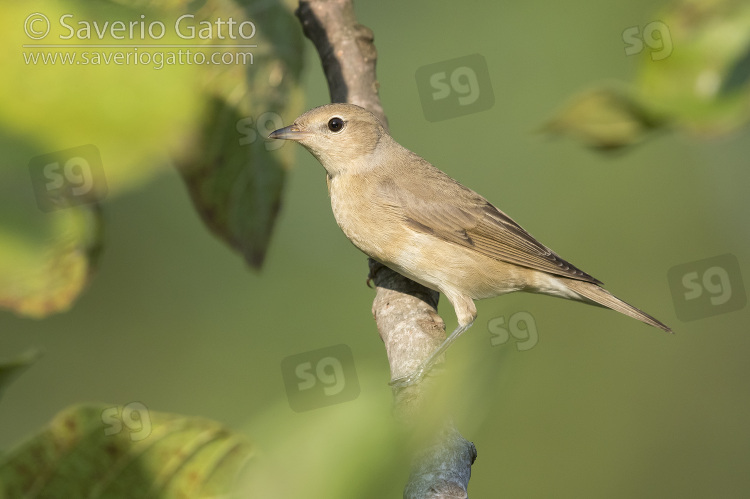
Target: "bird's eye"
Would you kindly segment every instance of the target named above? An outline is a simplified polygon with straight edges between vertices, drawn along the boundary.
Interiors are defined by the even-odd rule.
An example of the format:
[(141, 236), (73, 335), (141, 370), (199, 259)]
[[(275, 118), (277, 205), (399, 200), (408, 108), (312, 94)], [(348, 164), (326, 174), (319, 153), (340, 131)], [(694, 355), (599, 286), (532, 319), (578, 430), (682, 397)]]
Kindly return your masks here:
[(344, 122), (341, 118), (337, 117), (333, 117), (335, 118), (331, 118), (328, 122), (328, 129), (333, 132), (338, 132), (342, 130), (344, 126)]

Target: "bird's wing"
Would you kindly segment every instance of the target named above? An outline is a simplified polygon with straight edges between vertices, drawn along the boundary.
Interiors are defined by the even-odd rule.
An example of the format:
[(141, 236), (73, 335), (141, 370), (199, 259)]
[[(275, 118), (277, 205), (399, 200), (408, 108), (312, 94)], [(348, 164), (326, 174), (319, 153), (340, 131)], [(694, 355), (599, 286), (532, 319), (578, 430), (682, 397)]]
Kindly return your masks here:
[(424, 162), (422, 172), (427, 174), (426, 178), (419, 175), (419, 183), (409, 176), (410, 181), (401, 181), (390, 179), (381, 180), (379, 190), (391, 210), (397, 213), (410, 228), (471, 249), (491, 258), (558, 275), (597, 284), (601, 282), (566, 261), (538, 241), (509, 217), (478, 194), (462, 185), (420, 158)]

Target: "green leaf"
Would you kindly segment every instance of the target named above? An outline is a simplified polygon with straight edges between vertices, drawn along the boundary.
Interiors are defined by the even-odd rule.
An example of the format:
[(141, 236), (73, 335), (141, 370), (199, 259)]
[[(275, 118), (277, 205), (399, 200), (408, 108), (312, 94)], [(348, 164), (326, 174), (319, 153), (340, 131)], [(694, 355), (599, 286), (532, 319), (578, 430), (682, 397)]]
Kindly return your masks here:
[(612, 85), (598, 87), (583, 91), (573, 97), (542, 127), (542, 131), (555, 135), (567, 135), (594, 149), (607, 150), (614, 150), (639, 143), (651, 132), (666, 125), (665, 121), (655, 115), (621, 86)]
[(22, 315), (40, 319), (52, 313), (68, 310), (89, 281), (94, 270), (101, 247), (102, 226), (100, 213), (95, 204), (73, 207), (48, 215), (48, 219), (35, 228), (47, 238), (45, 244), (41, 245), (0, 225), (0, 240), (4, 241), (0, 246), (0, 305)]
[(27, 163), (35, 145), (8, 135), (0, 129), (0, 147), (5, 153), (0, 162), (0, 184), (4, 192), (0, 198), (0, 306), (23, 316), (39, 318), (68, 309), (86, 286), (94, 272), (102, 247), (103, 229), (99, 204), (88, 199), (82, 199), (86, 204), (65, 207), (44, 213), (39, 207), (40, 202), (49, 202), (43, 189), (36, 191), (31, 187), (30, 172), (17, 166)]
[[(207, 82), (205, 111), (201, 125), (178, 156), (177, 162), (195, 207), (208, 227), (214, 234), (243, 255), (248, 264), (256, 268), (262, 265), (280, 206), (285, 177), (293, 158), (292, 148), (280, 141), (266, 141), (268, 134), (299, 114), (303, 108), (300, 80), (304, 44), (300, 27), (290, 8), (279, 2), (267, 2), (262, 5), (246, 0), (221, 4), (222, 12), (236, 19), (251, 19), (258, 29), (253, 65), (241, 68), (214, 68), (218, 73)], [(208, 1), (206, 9), (218, 9), (218, 2)]]
[(750, 80), (750, 45), (745, 50), (745, 51), (731, 66), (725, 79), (722, 83), (720, 93), (724, 95), (730, 94), (736, 91), (741, 91), (747, 87)]
[(38, 351), (34, 350), (30, 350), (20, 355), (11, 361), (0, 363), (0, 395), (1, 397), (6, 386), (31, 365), (37, 361), (40, 355)]
[(734, 0), (690, 1), (684, 0), (670, 5), (667, 9), (655, 17), (663, 21), (664, 31), (660, 36), (669, 38), (673, 49), (667, 57), (654, 60), (647, 49), (641, 54), (636, 90), (649, 107), (671, 117), (676, 126), (692, 134), (707, 136), (716, 136), (732, 132), (750, 121), (750, 86), (748, 82), (748, 48), (750, 44), (750, 6), (748, 2)]
[(0, 465), (0, 497), (88, 498), (213, 497), (229, 493), (234, 487), (237, 476), (254, 456), (254, 447), (244, 436), (235, 434), (214, 421), (150, 411), (142, 404), (135, 402), (121, 408), (102, 404), (73, 406), (62, 411), (38, 434), (5, 456)]
[(565, 134), (591, 147), (604, 150), (619, 149), (639, 143), (654, 131), (668, 127), (699, 136), (716, 136), (730, 133), (750, 122), (750, 3), (736, 0), (684, 0), (670, 4), (664, 11), (653, 16), (654, 20), (642, 26), (633, 26), (627, 30), (627, 49), (639, 54), (638, 78), (628, 87), (598, 88), (581, 92), (545, 126), (545, 130), (555, 134)]
[[(200, 107), (196, 95), (204, 66), (193, 64), (163, 64), (160, 70), (154, 62), (136, 62), (136, 56), (155, 58), (169, 50), (121, 47), (135, 43), (184, 44), (188, 42), (175, 34), (172, 27), (180, 12), (171, 1), (150, 2), (138, 7), (125, 5), (133, 2), (62, 0), (40, 0), (31, 5), (27, 3), (7, 3), (0, 19), (0, 43), (10, 49), (0, 52), (0, 66), (6, 76), (0, 80), (0, 125), (14, 134), (25, 137), (36, 147), (30, 157), (93, 143), (101, 152), (109, 194), (115, 195), (138, 186), (168, 166), (168, 148), (178, 147), (199, 116)], [(71, 15), (62, 21), (77, 29), (80, 22), (103, 23), (142, 21), (163, 23), (168, 29), (161, 39), (139, 38), (139, 31), (134, 41), (113, 39), (108, 32), (100, 41), (94, 30), (89, 39), (67, 38), (70, 34), (60, 21), (62, 15)], [(25, 23), (35, 12), (49, 19), (50, 33), (43, 39), (31, 39), (24, 31)], [(31, 44), (72, 45), (109, 44), (116, 48), (30, 48)], [(103, 58), (121, 54), (121, 64)], [(55, 57), (55, 64), (43, 62), (42, 57)], [(47, 25), (38, 18), (37, 30)], [(76, 58), (64, 65), (63, 56)], [(15, 167), (26, 168), (27, 160)]]

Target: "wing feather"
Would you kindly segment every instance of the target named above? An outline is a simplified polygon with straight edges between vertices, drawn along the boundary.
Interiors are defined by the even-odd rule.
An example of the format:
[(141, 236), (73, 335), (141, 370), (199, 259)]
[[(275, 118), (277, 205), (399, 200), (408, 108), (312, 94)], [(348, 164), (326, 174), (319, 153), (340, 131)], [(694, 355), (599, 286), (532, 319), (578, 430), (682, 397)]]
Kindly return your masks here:
[[(392, 210), (399, 213), (406, 225), (415, 231), (431, 235), (473, 250), (491, 258), (566, 277), (598, 284), (602, 283), (563, 259), (538, 241), (508, 216), (475, 192), (465, 187), (419, 157), (423, 168), (429, 167), (427, 179), (421, 182), (399, 182), (386, 178), (379, 185), (379, 191)], [(419, 175), (420, 180), (426, 177)]]

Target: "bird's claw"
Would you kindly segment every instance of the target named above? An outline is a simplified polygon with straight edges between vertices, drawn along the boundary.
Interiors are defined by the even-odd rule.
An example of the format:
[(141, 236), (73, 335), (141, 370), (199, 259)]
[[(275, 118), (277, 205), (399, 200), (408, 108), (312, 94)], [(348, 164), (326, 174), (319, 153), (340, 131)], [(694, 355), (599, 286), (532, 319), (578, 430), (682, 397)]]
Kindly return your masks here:
[(376, 277), (377, 273), (381, 270), (383, 266), (379, 265), (374, 268), (373, 270), (372, 266), (370, 270), (368, 273), (366, 284), (368, 287), (372, 289), (374, 287), (370, 284), (375, 281), (374, 280)]
[(403, 388), (414, 385), (420, 382), (424, 377), (426, 373), (423, 367), (416, 370), (404, 376), (391, 380), (389, 384), (390, 386), (398, 388)]

